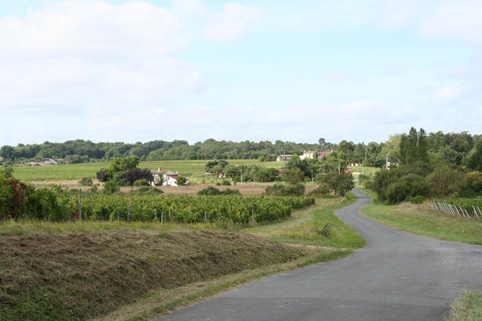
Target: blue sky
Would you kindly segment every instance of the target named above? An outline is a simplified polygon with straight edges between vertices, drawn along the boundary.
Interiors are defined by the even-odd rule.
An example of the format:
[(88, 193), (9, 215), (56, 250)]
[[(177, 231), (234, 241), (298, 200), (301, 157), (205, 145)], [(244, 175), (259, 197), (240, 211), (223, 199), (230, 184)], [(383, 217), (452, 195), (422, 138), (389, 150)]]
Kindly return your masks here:
[(283, 140), (314, 143), (320, 138), (336, 143), (344, 139), (355, 142), (385, 142), (391, 134), (405, 133), (413, 126), (428, 131), (482, 133), (482, 2), (474, 0), (430, 0), (422, 2), (413, 0), (263, 1), (240, 1), (160, 0), (154, 1), (74, 0), (0, 1), (0, 112), (2, 120), (0, 146), (78, 139), (127, 142), (183, 139), (193, 143), (210, 139), (240, 141)]

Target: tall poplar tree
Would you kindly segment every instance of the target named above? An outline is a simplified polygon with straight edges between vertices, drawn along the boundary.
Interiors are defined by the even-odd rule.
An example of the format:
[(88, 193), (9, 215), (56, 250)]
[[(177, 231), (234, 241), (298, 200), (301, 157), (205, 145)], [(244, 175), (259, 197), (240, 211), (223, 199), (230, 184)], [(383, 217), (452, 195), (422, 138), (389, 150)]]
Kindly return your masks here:
[(408, 165), (419, 162), (423, 163), (428, 161), (428, 144), (426, 134), (422, 127), (418, 133), (414, 127), (412, 127), (408, 135), (404, 134), (401, 139), (400, 146), (400, 161), (402, 165)]

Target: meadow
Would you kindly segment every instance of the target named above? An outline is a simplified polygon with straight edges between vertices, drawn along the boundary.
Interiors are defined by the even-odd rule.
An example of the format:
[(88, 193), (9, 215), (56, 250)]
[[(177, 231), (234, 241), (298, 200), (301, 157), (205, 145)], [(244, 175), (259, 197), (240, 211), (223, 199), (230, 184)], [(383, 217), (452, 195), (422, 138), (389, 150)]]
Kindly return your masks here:
[[(14, 167), (14, 176), (21, 181), (56, 181), (79, 180), (84, 177), (95, 178), (98, 171), (102, 168), (108, 167), (110, 163), (104, 162), (97, 163), (67, 164), (48, 166), (36, 166)], [(182, 176), (203, 177), (205, 173), (206, 160), (184, 160), (180, 161), (170, 161), (140, 162), (139, 168), (143, 169), (146, 168), (153, 170), (160, 168), (164, 170), (171, 170), (175, 172), (179, 172)], [(260, 162), (256, 160), (228, 160), (229, 164), (236, 165), (247, 165), (256, 164), (268, 168), (283, 168), (283, 162)]]

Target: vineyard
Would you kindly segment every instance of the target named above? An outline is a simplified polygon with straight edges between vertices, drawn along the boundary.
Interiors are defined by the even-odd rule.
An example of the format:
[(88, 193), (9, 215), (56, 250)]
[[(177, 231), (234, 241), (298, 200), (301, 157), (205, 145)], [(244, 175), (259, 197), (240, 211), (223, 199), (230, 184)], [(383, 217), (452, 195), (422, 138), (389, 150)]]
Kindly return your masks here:
[(439, 202), (433, 202), (431, 205), (433, 210), (438, 210), (446, 212), (452, 214), (460, 216), (475, 217), (477, 218), (482, 217), (482, 198), (461, 198), (454, 200), (445, 200), (443, 203)]
[(224, 222), (230, 221), (234, 223), (247, 224), (251, 221), (258, 222), (270, 222), (289, 217), (292, 209), (298, 209), (315, 203), (314, 198), (279, 197), (250, 197), (228, 196), (221, 197), (213, 196), (143, 196), (88, 194), (82, 197), (71, 195), (69, 201), (73, 209), (73, 214), (76, 218), (84, 220), (137, 221), (151, 221), (179, 223)]

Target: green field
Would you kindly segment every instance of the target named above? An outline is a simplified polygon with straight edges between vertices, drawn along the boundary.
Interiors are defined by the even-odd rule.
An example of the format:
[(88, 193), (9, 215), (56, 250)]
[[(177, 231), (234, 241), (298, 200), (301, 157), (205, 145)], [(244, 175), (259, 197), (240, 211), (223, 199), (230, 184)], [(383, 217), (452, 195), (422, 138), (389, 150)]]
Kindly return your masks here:
[[(102, 168), (108, 167), (110, 163), (86, 163), (82, 164), (74, 164), (47, 166), (23, 167), (14, 167), (14, 176), (18, 179), (24, 181), (47, 181), (70, 180), (79, 180), (84, 177), (95, 178), (98, 171)], [(189, 176), (200, 177), (204, 176), (206, 160), (186, 160), (182, 161), (169, 161), (141, 162), (139, 167), (143, 169), (146, 168), (154, 170), (160, 168), (166, 170), (170, 170), (181, 173), (184, 176)], [(261, 163), (256, 160), (228, 160), (229, 164), (238, 165), (246, 165), (255, 164), (266, 167), (283, 168), (283, 162), (267, 162)]]

